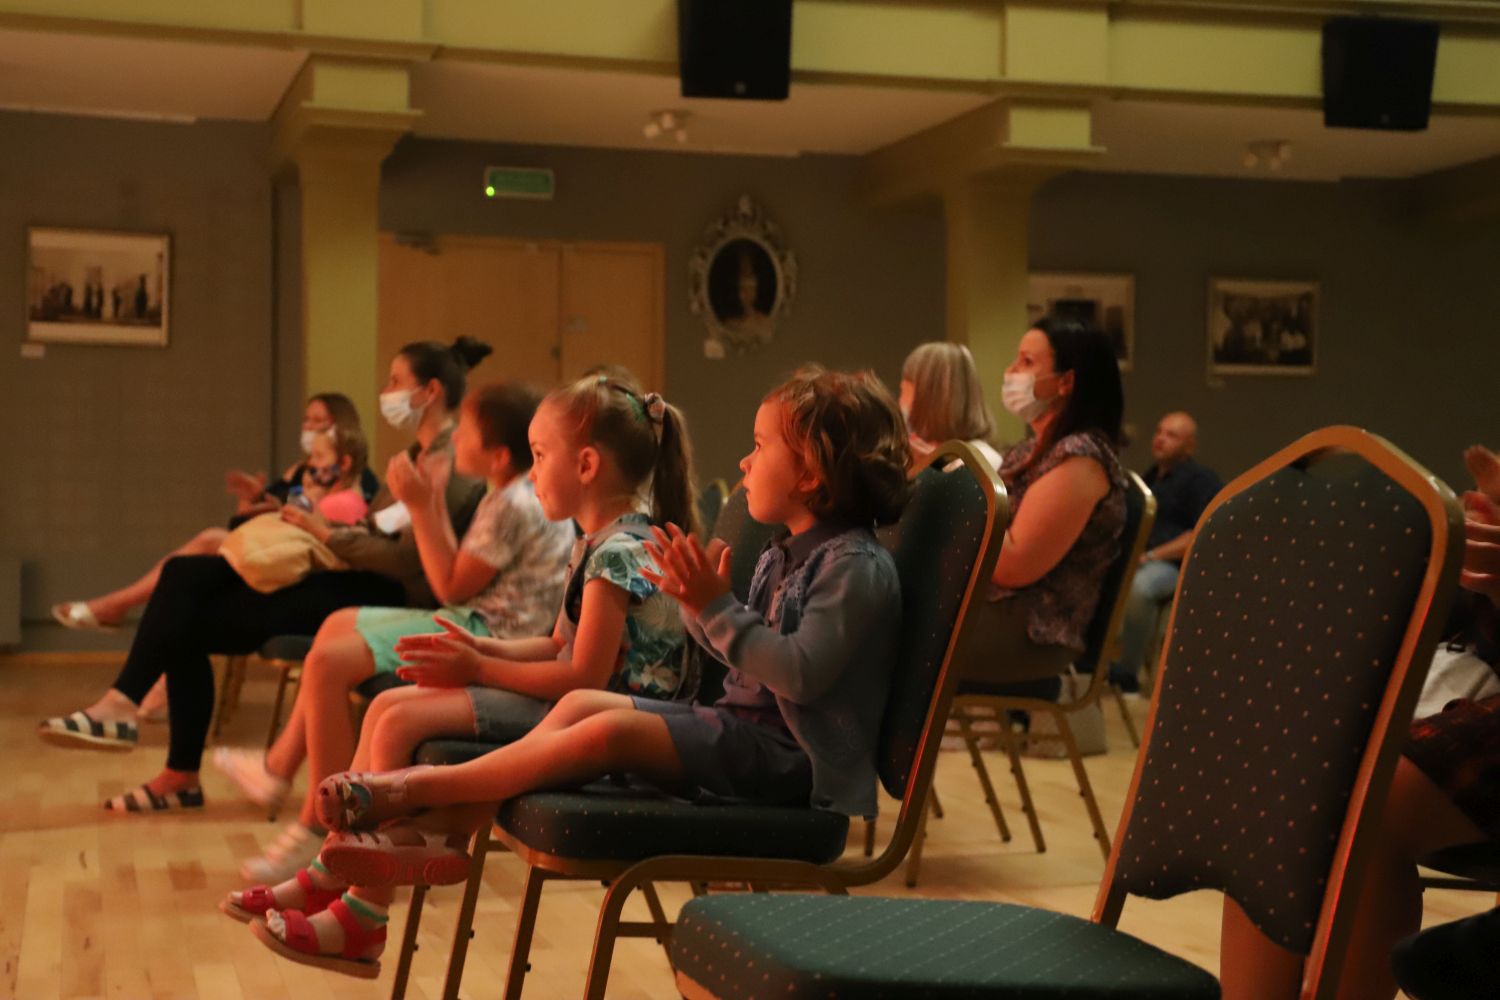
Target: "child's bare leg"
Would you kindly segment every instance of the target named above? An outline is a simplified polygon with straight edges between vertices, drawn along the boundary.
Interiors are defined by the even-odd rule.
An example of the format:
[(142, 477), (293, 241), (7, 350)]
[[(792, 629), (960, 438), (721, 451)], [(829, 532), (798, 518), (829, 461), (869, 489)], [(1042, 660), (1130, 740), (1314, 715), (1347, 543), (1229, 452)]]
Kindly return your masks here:
[(304, 714), (310, 784), (314, 786), (328, 775), (347, 768), (354, 751), (355, 739), (348, 703), (348, 692), (374, 673), (374, 660), (369, 648), (355, 629), (356, 610), (351, 608), (338, 611), (325, 620), (304, 663), (298, 699)]
[(204, 555), (217, 553), (228, 533), (226, 529), (215, 527), (205, 529), (160, 560), (142, 576), (126, 586), (86, 602), (89, 608), (100, 622), (107, 624), (116, 624), (131, 610), (149, 600), (159, 578), (162, 567), (167, 559), (180, 555)]
[(302, 690), (299, 684), (295, 694), (290, 714), (277, 737), (265, 754), (265, 762), (268, 772), (290, 781), (305, 759), (307, 751), (306, 720)]
[[(475, 718), (471, 701), (464, 689), (404, 688), (384, 693), (376, 701), (387, 701), (387, 705), (373, 724), (366, 722), (352, 769), (393, 770), (411, 765), (414, 752), (427, 740), (448, 737), (472, 737), (475, 731)], [(362, 761), (361, 753), (368, 755)]]
[[(598, 692), (585, 692), (592, 697), (591, 704), (573, 707), (571, 694), (551, 713), (565, 712), (564, 720), (577, 711), (581, 716), (570, 724), (560, 724), (550, 718), (521, 740), (467, 763), (412, 773), (406, 780), (406, 799), (415, 807), (437, 807), (470, 803), (494, 803), (536, 789), (577, 784), (612, 773), (630, 772), (669, 789), (681, 786), (686, 774), (663, 717), (628, 707), (606, 707), (629, 701), (620, 695), (605, 701)], [(583, 715), (587, 708), (596, 706), (599, 710)]]

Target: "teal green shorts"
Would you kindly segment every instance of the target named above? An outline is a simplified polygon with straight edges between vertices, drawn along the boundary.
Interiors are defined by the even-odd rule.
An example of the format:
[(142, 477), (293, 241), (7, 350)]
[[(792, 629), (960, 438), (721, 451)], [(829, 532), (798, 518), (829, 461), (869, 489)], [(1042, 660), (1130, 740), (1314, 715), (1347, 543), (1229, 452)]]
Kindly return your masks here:
[(465, 628), (475, 635), (488, 637), (492, 635), (478, 612), (460, 608), (444, 608), (435, 610), (382, 607), (360, 607), (357, 611), (355, 628), (371, 652), (377, 673), (394, 673), (401, 661), (395, 650), (396, 642), (403, 637), (437, 632), (441, 630), (432, 618), (436, 615)]

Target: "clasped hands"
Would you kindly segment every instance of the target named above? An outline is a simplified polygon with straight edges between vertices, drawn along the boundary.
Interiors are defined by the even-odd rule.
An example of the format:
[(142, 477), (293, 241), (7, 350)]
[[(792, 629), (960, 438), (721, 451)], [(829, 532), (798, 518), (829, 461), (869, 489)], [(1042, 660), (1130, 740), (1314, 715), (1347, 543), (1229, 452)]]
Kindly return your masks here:
[(712, 539), (706, 547), (694, 536), (684, 532), (674, 523), (664, 528), (652, 527), (653, 540), (643, 543), (658, 570), (642, 569), (642, 575), (662, 591), (675, 599), (695, 619), (706, 606), (731, 590), (730, 577), (731, 551), (723, 539)]
[(476, 637), (465, 628), (435, 614), (434, 620), (441, 628), (441, 632), (404, 636), (397, 641), (394, 649), (402, 661), (396, 672), (398, 677), (423, 687), (456, 688), (471, 686), (480, 682), (483, 654), (479, 653)]

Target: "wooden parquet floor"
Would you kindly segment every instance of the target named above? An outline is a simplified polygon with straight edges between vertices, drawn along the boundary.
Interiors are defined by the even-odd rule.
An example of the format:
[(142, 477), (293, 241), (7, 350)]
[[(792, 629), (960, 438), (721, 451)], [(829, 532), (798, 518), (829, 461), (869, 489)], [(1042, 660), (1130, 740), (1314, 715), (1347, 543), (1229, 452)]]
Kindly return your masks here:
[[(148, 726), (141, 749), (121, 755), (58, 750), (36, 740), (35, 721), (85, 705), (114, 674), (109, 657), (92, 654), (85, 663), (49, 657), (0, 656), (0, 755), (10, 772), (0, 820), (0, 1000), (79, 1000), (101, 996), (121, 1000), (288, 1000), (301, 997), (371, 1000), (389, 995), (392, 962), (378, 981), (359, 981), (284, 962), (256, 943), (245, 926), (220, 915), (215, 904), (236, 882), (236, 863), (278, 832), (255, 808), (235, 798), (216, 773), (204, 771), (209, 806), (197, 816), (114, 817), (98, 804), (156, 772), (164, 759), (164, 728)], [(930, 824), (919, 895), (1009, 901), (1087, 916), (1103, 869), (1066, 761), (1027, 761), (1048, 842), (1046, 854), (1034, 853), (1007, 770), (995, 759), (991, 768), (1017, 839), (1003, 846), (997, 839), (966, 755), (944, 753), (937, 779), (947, 817)], [(552, 884), (546, 889), (526, 989), (530, 998), (578, 997), (602, 889), (592, 883)], [(466, 1000), (499, 998), (524, 871), (516, 859), (497, 853), (489, 861), (463, 988)], [(1130, 900), (1121, 927), (1212, 970), (1217, 967), (1219, 896), (1198, 893), (1163, 903)], [(449, 888), (430, 894), (409, 996), (423, 1000), (439, 996), (459, 893)], [(656, 944), (628, 940), (619, 946), (609, 996), (625, 1000), (675, 996), (669, 970)], [(1112, 706), (1106, 706), (1111, 752), (1087, 762), (1107, 821), (1118, 818), (1135, 757)], [(263, 740), (272, 692), (269, 674), (253, 669), (242, 707), (226, 732), (226, 742), (253, 746)], [(1427, 900), (1427, 922), (1453, 919), (1494, 905), (1484, 894), (1431, 892)], [(897, 875), (865, 892), (901, 896), (909, 893)], [(668, 888), (663, 900), (673, 910), (686, 896)], [(392, 913), (393, 929), (405, 918), (403, 904)], [(1139, 719), (1146, 703), (1132, 703)]]

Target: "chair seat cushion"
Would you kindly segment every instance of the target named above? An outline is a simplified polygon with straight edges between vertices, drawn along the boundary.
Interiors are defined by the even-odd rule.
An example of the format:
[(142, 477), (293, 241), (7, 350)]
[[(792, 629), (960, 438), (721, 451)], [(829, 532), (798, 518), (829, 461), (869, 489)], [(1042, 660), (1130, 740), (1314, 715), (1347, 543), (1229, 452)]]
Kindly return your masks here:
[(1137, 1000), (1217, 1000), (1220, 985), (1210, 973), (1125, 934), (1061, 913), (1006, 904), (941, 900), (758, 894), (713, 896), (691, 900), (682, 911), (672, 939), (672, 960), (678, 972), (722, 1000), (774, 997), (837, 1000), (841, 998), (983, 998), (987, 1000), (1121, 998)]
[(800, 860), (822, 864), (838, 858), (844, 850), (848, 827), (848, 817), (818, 809), (725, 804), (697, 804), (644, 789), (601, 783), (579, 791), (531, 793), (502, 803), (496, 821), (504, 831), (534, 850), (561, 857), (615, 861), (632, 861), (661, 855), (682, 854)]
[(313, 636), (287, 635), (272, 636), (259, 649), (260, 657), (267, 660), (283, 660), (300, 661), (305, 659), (313, 644)]
[(1500, 883), (1500, 843), (1489, 841), (1458, 845), (1434, 852), (1422, 858), (1419, 863), (1423, 866), (1446, 874), (1493, 884)]

